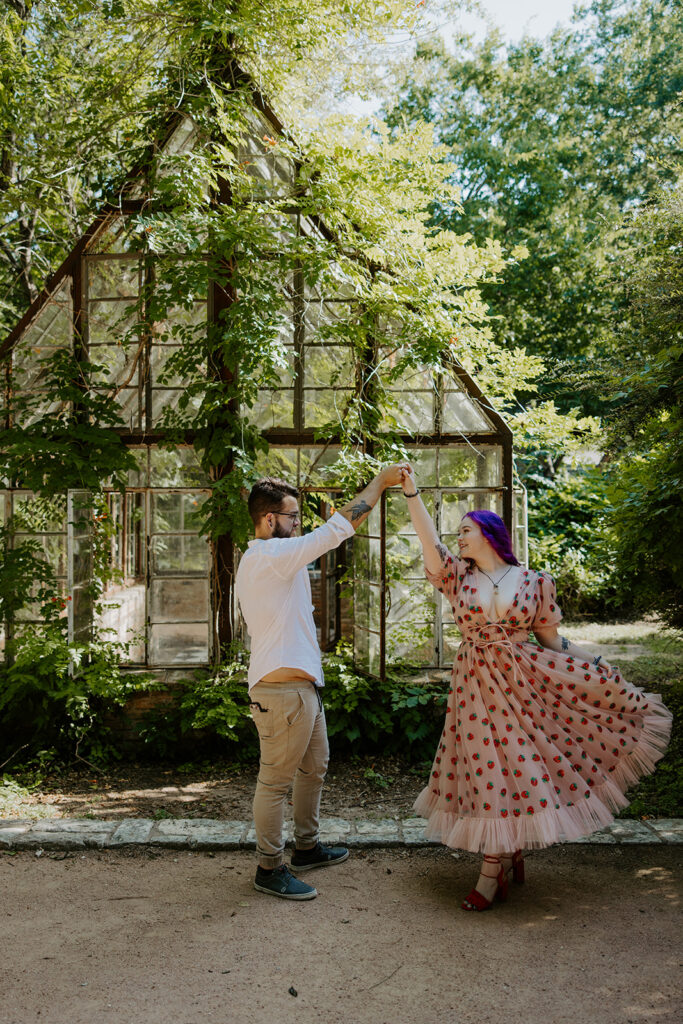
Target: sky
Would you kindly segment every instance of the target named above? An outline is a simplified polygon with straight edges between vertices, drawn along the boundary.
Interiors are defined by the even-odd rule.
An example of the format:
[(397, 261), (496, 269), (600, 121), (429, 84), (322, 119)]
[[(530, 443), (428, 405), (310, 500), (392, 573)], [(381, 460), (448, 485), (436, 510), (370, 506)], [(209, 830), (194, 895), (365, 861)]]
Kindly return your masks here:
[[(569, 26), (573, 10), (578, 0), (481, 0), (482, 6), (488, 13), (491, 22), (501, 30), (507, 43), (517, 43), (525, 33), (538, 38), (546, 38), (558, 24)], [(438, 32), (443, 36), (447, 46), (456, 33), (465, 31), (474, 35), (477, 40), (483, 38), (486, 31), (486, 21), (481, 17), (471, 14), (462, 14), (456, 23), (438, 24)], [(357, 96), (345, 99), (346, 109), (357, 117), (375, 116), (380, 104), (378, 100), (364, 100)]]
[[(576, 0), (482, 0), (482, 5), (488, 12), (492, 20), (502, 30), (508, 42), (517, 42), (525, 32), (537, 37), (544, 37), (550, 33), (558, 23), (568, 25)], [(483, 21), (472, 16), (465, 16), (462, 25), (469, 30), (483, 29)]]

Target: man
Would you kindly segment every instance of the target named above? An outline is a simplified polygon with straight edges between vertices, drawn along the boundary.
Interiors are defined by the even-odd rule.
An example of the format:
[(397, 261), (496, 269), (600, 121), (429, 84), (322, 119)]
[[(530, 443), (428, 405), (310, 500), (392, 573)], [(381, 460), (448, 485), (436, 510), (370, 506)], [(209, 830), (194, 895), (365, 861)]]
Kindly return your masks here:
[(284, 863), (284, 805), (293, 779), (293, 809), (296, 848), (290, 864), (299, 871), (342, 863), (350, 854), (345, 847), (324, 847), (319, 841), (319, 812), (321, 792), (329, 757), (329, 751), (321, 690), (324, 684), (320, 651), (316, 634), (307, 565), (354, 534), (387, 487), (400, 485), (403, 466), (395, 465), (384, 469), (355, 499), (333, 514), (328, 522), (304, 536), (295, 536), (300, 517), (297, 489), (281, 479), (265, 478), (254, 484), (247, 503), (256, 532), (240, 562), (236, 578), (236, 592), (251, 639), (251, 651), (248, 677), (250, 703), (260, 742), (260, 767), (254, 801), (254, 817), (259, 857), (254, 886), (259, 891), (289, 900), (308, 900), (318, 895), (316, 889), (293, 876)]

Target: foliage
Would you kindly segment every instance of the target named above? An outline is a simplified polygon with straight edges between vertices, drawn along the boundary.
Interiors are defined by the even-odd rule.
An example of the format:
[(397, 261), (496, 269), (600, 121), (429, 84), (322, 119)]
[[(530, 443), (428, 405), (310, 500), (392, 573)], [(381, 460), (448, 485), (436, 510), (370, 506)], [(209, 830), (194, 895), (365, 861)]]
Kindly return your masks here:
[(673, 714), (673, 720), (671, 740), (664, 758), (658, 763), (655, 773), (645, 778), (627, 794), (631, 803), (622, 816), (637, 817), (644, 815), (667, 818), (677, 818), (683, 816), (683, 802), (681, 798), (683, 791), (683, 682), (679, 677), (663, 694), (666, 705)]
[(616, 571), (623, 591), (631, 594), (637, 608), (657, 611), (673, 626), (683, 625), (683, 528), (680, 512), (683, 490), (683, 451), (680, 441), (683, 423), (683, 176), (672, 188), (660, 190), (653, 202), (636, 216), (640, 242), (625, 262), (631, 304), (626, 329), (629, 344), (601, 362), (584, 386), (607, 388), (616, 398), (607, 422), (612, 459), (609, 496), (613, 507), (609, 519)]
[[(492, 335), (500, 344), (546, 358), (547, 369), (535, 396), (518, 388), (510, 410), (517, 452), (517, 469), (529, 492), (529, 521), (534, 564), (556, 574), (566, 607), (592, 615), (616, 606), (658, 609), (678, 622), (680, 561), (675, 509), (680, 502), (680, 422), (672, 407), (681, 400), (674, 383), (680, 380), (680, 221), (674, 189), (681, 154), (683, 59), (683, 18), (680, 4), (671, 0), (600, 0), (584, 7), (571, 27), (558, 29), (544, 42), (528, 36), (507, 48), (495, 31), (479, 44), (466, 37), (456, 39), (451, 53), (437, 39), (422, 44), (397, 104), (387, 112), (388, 123), (400, 133), (428, 122), (437, 141), (448, 148), (454, 183), (462, 190), (459, 206), (434, 199), (433, 224), (471, 233), (479, 245), (492, 238), (510, 250), (525, 248), (526, 259), (508, 262), (496, 281), (482, 283), (481, 298), (490, 305)], [(595, 413), (612, 423), (613, 448), (623, 450), (624, 458), (609, 467), (604, 481), (573, 467), (582, 447), (603, 452), (607, 446)], [(658, 226), (642, 209), (662, 182), (671, 204), (663, 200)], [(596, 495), (594, 520), (583, 496)], [(578, 514), (567, 512), (575, 497)]]
[(55, 748), (64, 754), (69, 752), (102, 758), (111, 755), (106, 729), (102, 723), (104, 708), (124, 705), (129, 694), (137, 689), (156, 685), (151, 680), (125, 676), (119, 667), (125, 652), (125, 645), (97, 639), (85, 644), (68, 643), (60, 620), (37, 626), (25, 625), (21, 633), (12, 643), (12, 661), (0, 669), (0, 733), (3, 737), (0, 755), (4, 758), (12, 755), (17, 748), (28, 747), (29, 756), (44, 748)]
[[(354, 671), (351, 650), (343, 643), (335, 652), (324, 656), (325, 681), (324, 699), (329, 737), (336, 751), (409, 753), (419, 760), (431, 756), (441, 724), (446, 688), (443, 681), (419, 683), (395, 673), (383, 683)], [(253, 762), (258, 757), (258, 737), (252, 722), (244, 670), (244, 657), (235, 646), (214, 673), (197, 672), (194, 677), (175, 682), (169, 694), (171, 700), (158, 709), (147, 712), (138, 727), (140, 744), (135, 748), (147, 757), (176, 760), (185, 756), (189, 748), (218, 751), (226, 755), (224, 740), (230, 741), (229, 757), (238, 762)]]
[(507, 247), (525, 246), (527, 259), (507, 265), (500, 283), (484, 285), (482, 293), (496, 319), (493, 328), (496, 340), (559, 360), (584, 361), (610, 342), (613, 310), (624, 305), (617, 272), (629, 241), (620, 230), (623, 212), (644, 201), (663, 177), (672, 179), (671, 161), (680, 154), (683, 21), (680, 4), (671, 0), (599, 0), (584, 7), (584, 17), (568, 28), (558, 28), (545, 42), (526, 35), (518, 44), (505, 47), (495, 31), (476, 46), (468, 36), (455, 40), (453, 54), (437, 41), (423, 43), (398, 105), (388, 113), (389, 123), (401, 130), (425, 120), (432, 126), (437, 140), (448, 147), (455, 180), (462, 190), (461, 207), (434, 200), (433, 223), (469, 233), (480, 243), (495, 238)]
[(618, 592), (612, 572), (613, 554), (605, 521), (611, 510), (605, 474), (600, 467), (584, 467), (571, 471), (563, 468), (552, 480), (539, 476), (534, 490), (533, 513), (537, 526), (529, 539), (530, 562), (537, 570), (548, 572), (556, 579), (558, 602), (566, 617), (586, 616), (602, 618), (616, 607), (621, 613), (628, 604), (624, 594)]

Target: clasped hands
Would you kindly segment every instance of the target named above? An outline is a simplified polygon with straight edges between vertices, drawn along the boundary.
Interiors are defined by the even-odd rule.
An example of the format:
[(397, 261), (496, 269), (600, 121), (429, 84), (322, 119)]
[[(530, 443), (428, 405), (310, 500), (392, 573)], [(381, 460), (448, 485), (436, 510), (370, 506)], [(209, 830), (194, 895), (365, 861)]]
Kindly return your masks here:
[(385, 488), (400, 486), (409, 493), (417, 490), (413, 468), (410, 463), (406, 461), (390, 465), (381, 471), (380, 475), (382, 483)]

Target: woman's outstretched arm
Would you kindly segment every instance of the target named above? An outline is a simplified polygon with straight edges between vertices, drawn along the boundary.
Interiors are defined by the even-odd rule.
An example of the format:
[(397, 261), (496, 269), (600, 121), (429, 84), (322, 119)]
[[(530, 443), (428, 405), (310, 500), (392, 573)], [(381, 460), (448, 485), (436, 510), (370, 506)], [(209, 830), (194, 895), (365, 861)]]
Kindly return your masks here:
[(593, 668), (598, 668), (607, 678), (611, 678), (616, 669), (611, 664), (601, 657), (587, 651), (560, 634), (556, 626), (541, 628), (534, 626), (533, 631), (534, 635), (541, 646), (557, 652), (562, 653), (581, 661), (590, 663)]
[[(425, 566), (427, 570), (433, 573), (437, 573), (443, 568), (448, 552), (447, 548), (442, 545), (431, 517), (418, 492), (416, 496), (406, 498), (413, 526), (422, 546)], [(418, 489), (413, 468), (403, 470), (401, 485), (405, 495), (414, 495)]]

